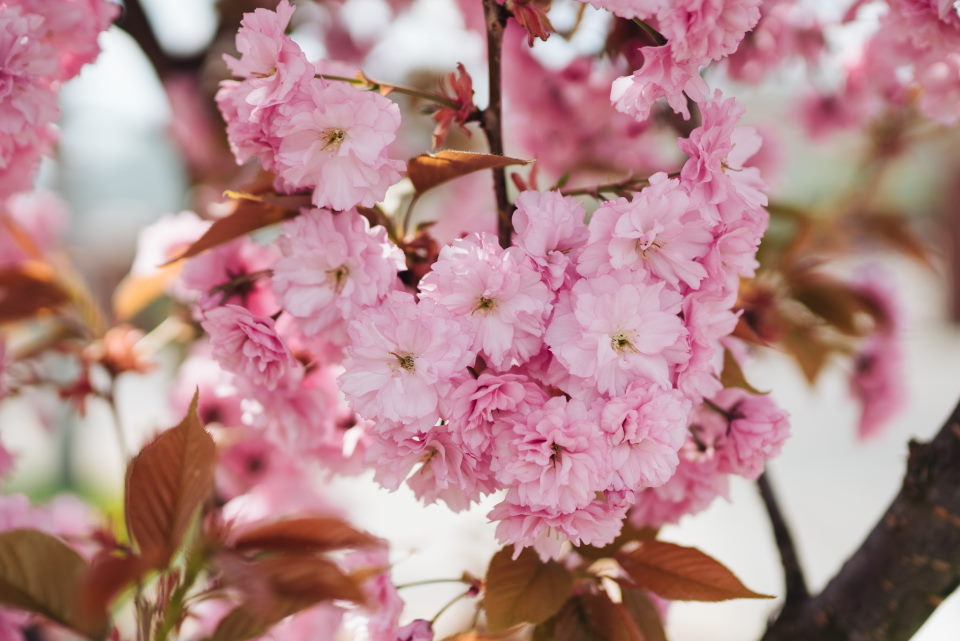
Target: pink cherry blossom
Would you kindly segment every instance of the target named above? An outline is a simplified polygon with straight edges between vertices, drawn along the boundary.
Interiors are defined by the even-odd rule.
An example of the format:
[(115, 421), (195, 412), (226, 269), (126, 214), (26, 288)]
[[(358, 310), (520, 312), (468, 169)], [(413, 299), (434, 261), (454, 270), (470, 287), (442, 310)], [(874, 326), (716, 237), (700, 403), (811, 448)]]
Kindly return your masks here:
[(669, 0), (584, 0), (598, 9), (604, 9), (609, 11), (620, 17), (630, 19), (634, 18), (647, 19), (655, 15), (660, 8), (669, 2)]
[(347, 319), (354, 318), (362, 308), (379, 303), (397, 284), (397, 273), (405, 268), (405, 260), (401, 251), (387, 239), (383, 226), (370, 227), (369, 222), (355, 210), (336, 213), (321, 208), (303, 212), (299, 217), (286, 223), (280, 245), (283, 256), (274, 266), (273, 285), (281, 306), (287, 312), (299, 320), (302, 330), (309, 334), (318, 334)]
[(717, 459), (713, 457), (703, 458), (693, 458), (682, 455), (676, 472), (667, 483), (659, 487), (646, 489), (636, 494), (636, 502), (630, 513), (630, 522), (639, 527), (659, 527), (668, 523), (676, 523), (684, 516), (697, 513), (705, 509), (719, 496), (726, 496), (728, 492), (728, 477), (717, 470)]
[(392, 421), (411, 433), (432, 427), (439, 418), (438, 405), (440, 397), (447, 394), (455, 376), (474, 360), (476, 354), (469, 348), (475, 339), (465, 322), (448, 316), (431, 299), (416, 302), (411, 295), (398, 291), (390, 294), (378, 307), (365, 309), (348, 327), (350, 342), (345, 351), (344, 372), (339, 379), (341, 389), (355, 410), (365, 418)]
[(673, 55), (677, 61), (693, 61), (701, 65), (710, 60), (718, 60), (734, 52), (746, 33), (756, 25), (760, 17), (761, 0), (676, 0), (662, 5), (657, 14), (659, 30), (673, 47)]
[(241, 400), (232, 375), (222, 368), (213, 357), (209, 341), (203, 340), (193, 343), (188, 356), (180, 365), (170, 396), (171, 411), (179, 417), (186, 414), (195, 393), (198, 393), (198, 414), (204, 424), (216, 424), (228, 427), (238, 427), (242, 425)]
[[(449, 430), (437, 427), (425, 434), (415, 446), (420, 466), (406, 480), (407, 484), (421, 500), (429, 504), (442, 499), (453, 512), (466, 509), (474, 502), (495, 489), (487, 461), (465, 451), (455, 442)], [(400, 443), (398, 448), (405, 448), (409, 443)]]
[[(762, 473), (766, 461), (779, 453), (790, 429), (787, 414), (768, 396), (752, 394), (738, 388), (729, 388), (720, 392), (712, 401), (718, 407), (725, 411), (723, 432), (718, 437), (716, 443), (720, 471), (740, 475), (755, 481)], [(703, 409), (700, 413), (717, 412), (711, 409)]]
[(297, 379), (299, 371), (288, 349), (276, 332), (273, 320), (268, 317), (256, 316), (243, 307), (230, 304), (204, 311), (201, 323), (205, 331), (209, 334), (213, 357), (227, 370), (242, 378), (245, 382), (271, 390), (289, 385)]
[(452, 436), (464, 450), (479, 458), (488, 452), (493, 436), (494, 424), (509, 419), (515, 412), (524, 415), (544, 404), (548, 398), (542, 387), (527, 375), (516, 373), (494, 374), (485, 372), (477, 377), (466, 376), (442, 402), (445, 407), (443, 414), (450, 426)]
[(244, 14), (236, 38), (236, 46), (241, 55), (239, 59), (225, 54), (224, 58), (231, 72), (236, 76), (244, 79), (245, 102), (252, 107), (251, 117), (256, 119), (258, 109), (275, 106), (288, 100), (301, 82), (313, 76), (313, 68), (298, 45), (284, 34), (294, 11), (288, 0), (281, 0), (275, 11), (259, 8)]
[(208, 229), (211, 223), (200, 219), (193, 211), (183, 211), (177, 214), (167, 214), (148, 226), (143, 228), (138, 236), (137, 250), (130, 274), (144, 276), (154, 273), (162, 265), (177, 257), (184, 251)]
[(254, 315), (265, 316), (274, 314), (278, 309), (269, 281), (269, 271), (279, 256), (275, 245), (262, 245), (245, 236), (193, 257), (186, 262), (180, 276), (184, 288), (197, 294), (196, 308), (201, 312), (226, 303), (238, 304), (250, 310)]
[(573, 197), (565, 197), (556, 191), (541, 192), (529, 190), (520, 193), (515, 202), (516, 207), (512, 219), (514, 230), (514, 244), (524, 250), (536, 263), (546, 284), (555, 291), (575, 276), (571, 272), (572, 262), (589, 235), (584, 221), (587, 216), (582, 206)]
[(627, 272), (614, 273), (578, 281), (569, 292), (562, 292), (552, 321), (547, 330), (545, 341), (560, 363), (574, 375), (592, 380), (601, 393), (622, 394), (630, 383), (640, 378), (665, 386), (671, 385), (671, 367), (685, 360), (682, 355), (670, 350), (686, 334), (678, 315), (682, 297), (666, 288), (663, 282), (652, 284), (639, 282)]
[(348, 84), (312, 78), (302, 89), (300, 98), (285, 104), (275, 125), (275, 131), (280, 140), (276, 158), (277, 172), (287, 188), (313, 188), (313, 202), (316, 206), (344, 210), (359, 205), (370, 207), (383, 198), (387, 188), (399, 180), (405, 167), (404, 163), (387, 157), (387, 148), (393, 141), (400, 123), (399, 107), (395, 103), (377, 93), (356, 88)]
[(453, 315), (466, 320), (475, 338), (473, 349), (478, 350), (487, 362), (503, 370), (515, 363), (523, 363), (539, 350), (546, 321), (550, 312), (552, 295), (532, 262), (520, 248), (501, 249), (495, 236), (488, 234), (474, 234), (455, 241), (441, 250), (439, 258), (430, 271), (420, 282), (421, 298), (434, 301)]
[(500, 482), (515, 489), (518, 503), (534, 508), (555, 509), (565, 513), (585, 507), (594, 500), (596, 492), (604, 489), (608, 486), (609, 463), (608, 454), (603, 447), (598, 447), (602, 432), (599, 423), (598, 408), (588, 407), (581, 401), (555, 397), (547, 401), (542, 407), (525, 416), (518, 416), (511, 429), (497, 436), (491, 468)]
[(733, 98), (724, 99), (718, 90), (713, 99), (701, 104), (702, 125), (691, 132), (690, 137), (678, 140), (680, 149), (690, 157), (685, 163), (681, 171), (681, 178), (691, 191), (703, 198), (709, 204), (730, 207), (738, 214), (744, 210), (752, 211), (767, 205), (767, 197), (763, 192), (764, 184), (758, 170), (744, 165), (758, 150), (762, 140), (753, 128), (735, 126), (746, 110)]
[(603, 405), (600, 426), (606, 434), (611, 447), (610, 451), (612, 478), (610, 490), (636, 490), (663, 485), (673, 474), (679, 462), (677, 453), (686, 438), (691, 405), (679, 392), (654, 386), (634, 385), (629, 388), (624, 395), (615, 397)]
[(631, 200), (621, 199), (604, 203), (594, 213), (590, 222), (590, 239), (578, 261), (578, 270), (585, 277), (625, 269), (633, 269), (649, 274), (653, 282), (661, 280), (674, 288), (679, 288), (681, 283), (695, 290), (708, 273), (699, 260), (707, 251), (713, 238), (709, 225), (694, 208), (689, 196), (676, 179), (668, 179), (663, 172), (650, 176), (650, 185), (634, 196)]
[(643, 65), (629, 76), (617, 78), (611, 86), (610, 99), (618, 111), (630, 115), (641, 122), (647, 119), (655, 102), (663, 96), (671, 108), (685, 119), (690, 119), (687, 98), (699, 102), (706, 99), (708, 95), (707, 85), (700, 76), (697, 61), (678, 62), (673, 55), (672, 44), (662, 46), (650, 46), (641, 48), (643, 59)]
[(620, 531), (622, 522), (632, 502), (633, 493), (607, 492), (602, 493), (584, 508), (568, 512), (561, 512), (555, 509), (530, 507), (517, 502), (516, 491), (511, 490), (505, 499), (491, 510), (487, 517), (498, 522), (495, 534), (501, 543), (515, 545), (514, 557), (518, 557), (523, 547), (532, 547), (543, 561), (560, 557), (567, 544), (602, 546), (611, 543)]
[(106, 0), (62, 0), (56, 3), (52, 3), (45, 0), (18, 0), (28, 12), (41, 15), (43, 19), (44, 41), (56, 49), (59, 56), (59, 80), (67, 80), (76, 75), (83, 65), (94, 61), (99, 54), (98, 36), (101, 31), (105, 31), (120, 13), (121, 7), (116, 3)]
[(432, 641), (434, 637), (434, 633), (431, 622), (423, 619), (417, 619), (399, 629), (395, 641)]

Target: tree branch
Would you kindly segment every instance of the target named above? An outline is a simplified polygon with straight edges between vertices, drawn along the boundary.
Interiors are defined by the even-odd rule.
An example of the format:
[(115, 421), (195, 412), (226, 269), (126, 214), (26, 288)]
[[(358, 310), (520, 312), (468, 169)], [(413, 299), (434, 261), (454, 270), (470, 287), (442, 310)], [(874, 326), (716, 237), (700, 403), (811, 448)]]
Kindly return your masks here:
[(757, 485), (762, 499), (770, 520), (784, 573), (785, 587), (785, 611), (791, 609), (808, 598), (809, 594), (804, 575), (793, 538), (785, 518), (781, 510), (774, 490), (767, 474), (763, 473), (757, 480)]
[(925, 444), (910, 442), (907, 470), (901, 490), (864, 542), (821, 593), (782, 613), (767, 629), (762, 641), (904, 641), (909, 640), (939, 604), (960, 585), (960, 408), (959, 404), (933, 440)]
[[(488, 141), (490, 153), (500, 155), (504, 154), (502, 130), (502, 100), (501, 87), (502, 40), (508, 15), (508, 11), (494, 0), (483, 0), (487, 40), (489, 91), (489, 101), (487, 107), (481, 113), (480, 123)], [(500, 243), (503, 247), (509, 247), (512, 241), (511, 205), (508, 199), (505, 168), (493, 168), (494, 188), (498, 212), (498, 235)]]
[(201, 68), (206, 57), (206, 49), (194, 55), (183, 57), (172, 56), (165, 51), (161, 45), (139, 0), (125, 0), (122, 14), (116, 24), (128, 33), (138, 44), (154, 68), (158, 76), (162, 79), (173, 73), (180, 72), (197, 73)]

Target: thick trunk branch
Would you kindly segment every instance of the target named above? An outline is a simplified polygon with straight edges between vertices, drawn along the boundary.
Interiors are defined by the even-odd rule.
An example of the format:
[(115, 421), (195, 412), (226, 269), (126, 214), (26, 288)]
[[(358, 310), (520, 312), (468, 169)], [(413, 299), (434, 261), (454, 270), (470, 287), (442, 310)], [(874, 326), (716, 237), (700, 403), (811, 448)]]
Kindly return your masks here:
[[(487, 107), (482, 111), (480, 123), (486, 136), (491, 154), (504, 155), (502, 128), (502, 83), (501, 78), (502, 44), (505, 27), (508, 16), (506, 9), (494, 0), (483, 0), (487, 39), (489, 99)], [(505, 168), (493, 168), (494, 188), (497, 208), (498, 234), (500, 244), (504, 247), (508, 247), (512, 241), (511, 206), (508, 199)]]
[(865, 541), (820, 594), (784, 611), (768, 628), (762, 641), (908, 641), (936, 608), (960, 583), (960, 408), (959, 404), (938, 434), (928, 443), (911, 442), (907, 472), (901, 490)]

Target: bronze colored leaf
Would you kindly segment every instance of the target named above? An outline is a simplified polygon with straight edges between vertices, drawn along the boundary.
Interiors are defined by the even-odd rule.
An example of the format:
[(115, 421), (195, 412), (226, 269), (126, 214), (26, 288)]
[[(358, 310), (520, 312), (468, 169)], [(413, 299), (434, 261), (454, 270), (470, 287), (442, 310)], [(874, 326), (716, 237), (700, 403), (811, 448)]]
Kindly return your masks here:
[(271, 624), (258, 617), (248, 606), (242, 605), (235, 608), (220, 621), (214, 633), (207, 641), (243, 641), (263, 635), (269, 628)]
[(0, 601), (3, 605), (39, 614), (50, 620), (70, 628), (87, 637), (95, 639), (102, 637), (106, 631), (106, 619), (102, 617), (87, 618), (82, 616), (77, 599), (79, 588), (87, 568), (85, 561), (74, 551), (57, 538), (35, 530), (11, 530), (0, 534)]
[(523, 622), (540, 623), (555, 614), (563, 605), (571, 593), (574, 578), (565, 567), (554, 561), (542, 562), (535, 551), (529, 548), (524, 549), (516, 560), (512, 559), (512, 547), (504, 547), (492, 559), (486, 574), (483, 602), (488, 624), (492, 631), (499, 631)]
[(128, 321), (148, 305), (164, 294), (168, 285), (180, 273), (183, 263), (177, 262), (159, 268), (149, 275), (137, 276), (129, 275), (123, 279), (116, 289), (113, 296), (113, 307), (114, 315), (118, 321)]
[(572, 597), (556, 617), (554, 641), (645, 641), (639, 629), (624, 607), (611, 601), (605, 593), (595, 594), (585, 593)]
[(323, 601), (346, 600), (362, 604), (366, 601), (361, 585), (363, 578), (345, 574), (337, 565), (325, 559), (309, 556), (280, 556), (254, 561), (244, 560), (231, 554), (220, 558), (220, 564), (224, 584), (238, 589), (244, 596), (243, 614), (236, 610), (229, 615), (230, 621), (224, 620), (212, 639), (219, 641), (237, 641), (256, 636), (279, 620)]
[(36, 315), (42, 311), (56, 308), (69, 300), (69, 294), (57, 281), (55, 272), (46, 264), (37, 262), (27, 261), (15, 267), (0, 269), (0, 323), (22, 320)]
[(867, 311), (866, 307), (861, 303), (859, 295), (855, 288), (840, 280), (820, 275), (809, 275), (804, 277), (793, 279), (791, 283), (791, 296), (840, 332), (854, 336), (862, 334), (865, 328), (857, 322), (858, 313)]
[(531, 161), (497, 155), (449, 150), (444, 150), (433, 154), (422, 154), (409, 160), (407, 167), (407, 173), (417, 192), (421, 193), (448, 181), (476, 171), (503, 167), (519, 164), (527, 164)]
[(197, 510), (212, 491), (216, 454), (214, 442), (201, 424), (197, 414), (198, 395), (195, 395), (187, 414), (179, 425), (163, 432), (144, 448), (129, 464), (126, 479), (125, 510), (128, 530), (139, 547), (141, 555), (149, 567), (164, 567), (178, 550), (185, 534)]
[(621, 581), (622, 605), (640, 632), (643, 641), (667, 641), (666, 634), (660, 614), (648, 595), (644, 591), (633, 588)]
[(301, 208), (310, 206), (309, 196), (258, 195), (238, 192), (226, 192), (229, 197), (236, 199), (236, 206), (233, 212), (222, 218), (217, 219), (203, 235), (182, 253), (166, 263), (168, 265), (182, 259), (191, 257), (260, 229), (298, 216)]
[(281, 552), (321, 552), (338, 549), (371, 546), (379, 544), (379, 540), (366, 533), (356, 530), (341, 519), (330, 517), (309, 517), (283, 520), (252, 528), (238, 534), (232, 546), (237, 550), (262, 549)]
[(105, 617), (111, 602), (127, 587), (133, 584), (149, 569), (143, 559), (135, 555), (116, 555), (105, 549), (95, 556), (81, 579), (79, 598), (81, 613), (87, 620), (95, 620), (99, 617)]
[(733, 354), (729, 349), (724, 348), (724, 359), (723, 368), (720, 379), (722, 385), (726, 388), (736, 387), (760, 395), (768, 393), (760, 391), (750, 384), (745, 375), (739, 363)]
[(781, 338), (781, 343), (783, 347), (794, 359), (799, 365), (804, 376), (809, 383), (814, 383), (828, 361), (832, 348), (818, 336), (814, 328), (807, 327), (800, 325), (792, 324), (783, 331)]
[(602, 558), (612, 558), (618, 550), (631, 541), (638, 541), (652, 539), (656, 538), (659, 528), (646, 527), (640, 528), (633, 525), (628, 518), (623, 521), (621, 532), (614, 541), (607, 545), (599, 548), (594, 546), (586, 545), (576, 547), (575, 549), (578, 554), (586, 559), (595, 560)]
[(739, 598), (774, 598), (771, 596), (757, 593), (745, 587), (737, 577), (721, 563), (697, 549), (654, 540), (642, 542), (634, 551), (617, 553), (616, 559), (638, 587), (644, 588), (666, 599), (693, 601), (720, 601)]

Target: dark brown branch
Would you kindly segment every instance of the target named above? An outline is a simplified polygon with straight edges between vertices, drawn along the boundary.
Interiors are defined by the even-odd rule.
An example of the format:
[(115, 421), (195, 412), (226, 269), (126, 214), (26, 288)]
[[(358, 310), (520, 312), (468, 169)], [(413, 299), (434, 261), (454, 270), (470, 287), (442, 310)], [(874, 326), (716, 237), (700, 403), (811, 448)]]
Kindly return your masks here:
[(928, 443), (911, 442), (906, 475), (901, 489), (882, 518), (859, 548), (820, 594), (783, 613), (768, 628), (762, 641), (905, 641), (910, 639), (936, 608), (960, 583), (960, 408), (959, 404), (938, 434)]
[[(487, 107), (482, 111), (480, 123), (488, 141), (491, 154), (504, 155), (502, 128), (502, 84), (501, 80), (502, 42), (508, 14), (505, 8), (494, 0), (483, 0), (487, 39), (489, 91), (489, 101)], [(511, 206), (508, 199), (505, 168), (493, 168), (494, 188), (498, 213), (498, 235), (500, 243), (503, 247), (508, 247), (512, 241)]]
[(205, 49), (194, 55), (183, 57), (171, 56), (161, 45), (139, 0), (125, 0), (123, 13), (117, 22), (118, 26), (126, 31), (138, 44), (154, 68), (157, 74), (162, 79), (174, 72), (184, 72), (197, 73), (202, 67), (207, 53)]
[(763, 473), (756, 482), (762, 499), (770, 520), (784, 573), (785, 587), (785, 603), (784, 610), (788, 611), (808, 598), (809, 594), (804, 575), (793, 538), (774, 491), (767, 473)]

